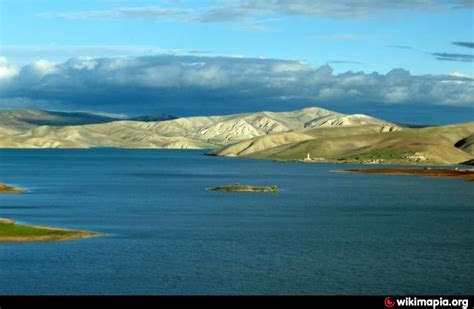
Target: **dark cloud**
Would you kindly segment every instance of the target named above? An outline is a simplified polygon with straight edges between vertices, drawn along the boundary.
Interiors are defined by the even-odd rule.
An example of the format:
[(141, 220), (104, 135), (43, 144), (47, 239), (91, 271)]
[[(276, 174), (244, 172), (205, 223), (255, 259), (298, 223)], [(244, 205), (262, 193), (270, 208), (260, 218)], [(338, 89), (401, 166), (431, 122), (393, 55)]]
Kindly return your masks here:
[(167, 56), (163, 55), (134, 58), (74, 58), (62, 63), (54, 64), (47, 61), (37, 61), (19, 69), (9, 66), (4, 58), (0, 63), (0, 107), (34, 107), (39, 103), (43, 109), (48, 103), (56, 109), (71, 109), (136, 114), (164, 111), (181, 115), (192, 114), (211, 114), (253, 110), (281, 110), (303, 105), (318, 105), (335, 108), (343, 104), (356, 106), (360, 103), (367, 103), (373, 106), (410, 105), (420, 109), (419, 105), (472, 106), (474, 102), (473, 79), (467, 76), (433, 75), (414, 76), (404, 69), (396, 69), (386, 74), (355, 72), (335, 74), (330, 66), (326, 65), (315, 68), (304, 62), (287, 60), (246, 58), (182, 56)]
[(474, 60), (474, 55), (466, 54), (446, 53), (432, 53), (432, 54), (436, 59), (440, 60), (449, 61), (468, 62), (473, 62)]
[(474, 48), (474, 42), (452, 42), (452, 44), (464, 47), (470, 48)]

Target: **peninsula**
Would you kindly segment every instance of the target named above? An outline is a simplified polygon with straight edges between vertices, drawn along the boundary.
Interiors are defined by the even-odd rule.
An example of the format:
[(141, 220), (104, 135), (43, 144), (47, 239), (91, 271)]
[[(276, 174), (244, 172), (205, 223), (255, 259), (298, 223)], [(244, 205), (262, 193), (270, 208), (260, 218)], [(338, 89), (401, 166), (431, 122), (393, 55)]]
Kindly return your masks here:
[(100, 236), (100, 234), (91, 232), (74, 230), (36, 226), (18, 225), (13, 221), (5, 219), (0, 219), (0, 242), (48, 242), (69, 240), (96, 236)]
[(415, 175), (432, 177), (453, 178), (458, 178), (465, 179), (469, 181), (474, 182), (474, 169), (465, 169), (461, 170), (457, 169), (436, 169), (426, 168), (422, 169), (418, 168), (378, 168), (374, 169), (355, 169), (349, 170), (333, 171), (336, 172), (351, 172), (356, 173), (375, 174), (398, 175)]
[[(47, 242), (69, 240), (96, 236), (100, 236), (100, 234), (91, 232), (56, 228), (39, 226), (17, 225), (14, 221), (0, 218), (0, 242)], [(24, 192), (24, 190), (0, 183), (0, 194), (20, 193)]]

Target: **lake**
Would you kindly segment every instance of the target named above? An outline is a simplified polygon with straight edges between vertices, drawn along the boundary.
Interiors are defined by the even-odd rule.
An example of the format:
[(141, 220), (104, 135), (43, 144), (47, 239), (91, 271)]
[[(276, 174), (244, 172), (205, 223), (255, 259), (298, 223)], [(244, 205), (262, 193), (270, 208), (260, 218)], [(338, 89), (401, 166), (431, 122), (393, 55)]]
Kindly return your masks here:
[[(0, 217), (12, 219), (20, 223), (87, 230), (103, 233), (107, 236), (54, 243), (0, 243), (0, 294), (330, 294), (474, 294), (474, 185), (462, 179), (427, 178), (414, 176), (375, 175), (329, 172), (335, 169), (358, 168), (352, 165), (284, 163), (261, 160), (227, 158), (204, 156), (205, 151), (185, 150), (138, 150), (114, 149), (63, 150), (44, 149), (40, 150), (0, 150), (0, 181), (26, 189), (26, 194), (0, 195)], [(261, 185), (279, 185), (279, 193), (242, 193), (206, 191), (208, 187), (234, 183)]]

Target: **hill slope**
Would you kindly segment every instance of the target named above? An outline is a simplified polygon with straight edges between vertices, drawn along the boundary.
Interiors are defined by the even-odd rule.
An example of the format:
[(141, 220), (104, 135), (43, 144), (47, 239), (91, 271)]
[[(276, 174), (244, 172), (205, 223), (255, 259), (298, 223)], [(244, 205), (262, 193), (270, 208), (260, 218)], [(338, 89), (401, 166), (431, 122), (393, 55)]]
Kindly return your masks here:
[(373, 123), (380, 125), (393, 126), (393, 124), (367, 116), (356, 115), (350, 116), (318, 108), (308, 108), (297, 111), (277, 113), (271, 112), (264, 112), (217, 116), (180, 118), (168, 121), (154, 122), (132, 121), (116, 121), (102, 124), (67, 126), (35, 126), (26, 130), (5, 131), (0, 128), (0, 147), (13, 148), (44, 148), (51, 147), (74, 148), (101, 147), (161, 148), (214, 148), (222, 145), (226, 145), (258, 137), (314, 127), (343, 127), (356, 122)]
[[(33, 128), (39, 126), (47, 125), (52, 126), (70, 126), (107, 123), (116, 121), (125, 120), (122, 119), (84, 112), (66, 112), (50, 111), (31, 109), (27, 109), (25, 110), (0, 110), (0, 127), (12, 129), (19, 131), (25, 131)], [(138, 117), (128, 119), (128, 120), (149, 122), (150, 121), (155, 121), (153, 122), (176, 119), (176, 117), (163, 113), (161, 114), (149, 115)]]
[(30, 109), (28, 110), (4, 110), (0, 111), (0, 126), (21, 131), (28, 130), (37, 126), (46, 125), (53, 125), (57, 126), (68, 125), (79, 125), (97, 123), (105, 123), (118, 120), (114, 118), (89, 113), (71, 112), (56, 112)]
[(216, 155), (229, 156), (238, 156), (284, 160), (303, 160), (309, 155), (313, 159), (306, 162), (328, 161), (333, 162), (369, 163), (412, 164), (455, 164), (473, 159), (472, 148), (472, 135), (474, 131), (474, 122), (462, 124), (421, 128), (400, 128), (374, 124), (370, 125), (359, 125), (329, 129), (319, 128), (308, 130), (297, 131), (277, 136), (267, 136), (246, 141), (229, 146), (215, 152)]

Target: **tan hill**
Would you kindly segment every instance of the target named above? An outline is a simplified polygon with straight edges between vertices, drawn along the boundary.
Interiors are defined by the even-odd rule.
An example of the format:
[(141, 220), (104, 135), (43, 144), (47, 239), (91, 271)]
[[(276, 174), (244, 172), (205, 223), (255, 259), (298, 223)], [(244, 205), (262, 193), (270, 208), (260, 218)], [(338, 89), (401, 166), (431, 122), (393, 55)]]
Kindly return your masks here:
[[(380, 163), (401, 164), (456, 164), (473, 159), (472, 148), (472, 135), (474, 131), (474, 122), (463, 124), (421, 128), (402, 128), (375, 124), (369, 125), (360, 125), (332, 128), (319, 128), (257, 138), (231, 145), (215, 152), (216, 155), (229, 156), (237, 156), (284, 160), (301, 160), (305, 162), (322, 162)], [(305, 160), (309, 154), (310, 160)]]
[(26, 130), (22, 129), (10, 131), (0, 129), (0, 147), (9, 148), (50, 148), (124, 147), (133, 148), (214, 148), (258, 137), (318, 126), (329, 127), (343, 127), (349, 125), (354, 121), (364, 121), (364, 123), (375, 123), (379, 126), (386, 126), (391, 127), (395, 125), (371, 117), (358, 115), (350, 116), (318, 108), (308, 108), (297, 111), (276, 113), (272, 112), (264, 112), (217, 116), (180, 118), (168, 121), (154, 122), (128, 121), (117, 121), (101, 124), (66, 126), (34, 126)]
[[(85, 148), (94, 147), (208, 149), (215, 148), (214, 154), (224, 156), (238, 156), (284, 160), (299, 160), (307, 162), (344, 162), (367, 163), (416, 164), (452, 164), (474, 160), (474, 123), (418, 128), (401, 127), (389, 122), (360, 114), (346, 115), (314, 107), (291, 112), (263, 112), (218, 116), (208, 116), (181, 118), (164, 121), (115, 121), (97, 124), (77, 125), (78, 121), (103, 121), (88, 114), (47, 112), (32, 110), (0, 112), (0, 147), (7, 148)], [(38, 125), (44, 122), (57, 123), (65, 122), (76, 124), (65, 126)]]
[(372, 125), (344, 126), (329, 127), (325, 126), (317, 128), (313, 128), (276, 134), (263, 136), (256, 138), (243, 141), (226, 147), (215, 152), (215, 154), (222, 156), (247, 156), (262, 151), (284, 145), (289, 145), (303, 142), (309, 140), (325, 138), (334, 138), (342, 136), (350, 136), (371, 133), (375, 133), (399, 130), (397, 126), (389, 124), (370, 124)]

